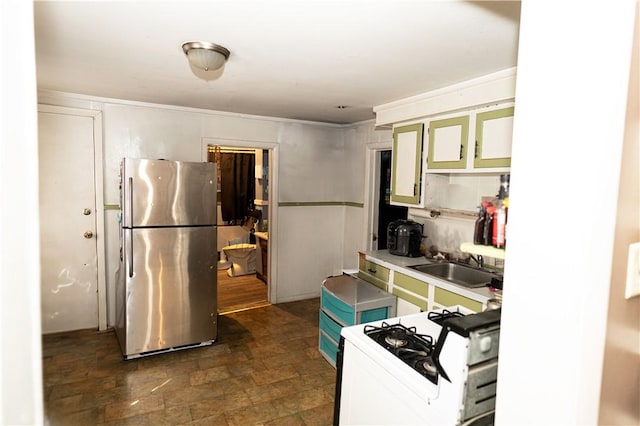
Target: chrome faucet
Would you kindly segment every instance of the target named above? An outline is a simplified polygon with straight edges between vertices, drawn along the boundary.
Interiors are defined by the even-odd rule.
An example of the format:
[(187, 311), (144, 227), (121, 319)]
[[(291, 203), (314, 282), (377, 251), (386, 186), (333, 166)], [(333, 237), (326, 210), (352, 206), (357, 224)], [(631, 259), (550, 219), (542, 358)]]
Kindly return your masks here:
[(469, 254), (470, 258), (476, 263), (479, 268), (483, 268), (484, 266), (484, 260), (482, 255), (477, 255), (477, 257), (476, 258), (473, 254)]

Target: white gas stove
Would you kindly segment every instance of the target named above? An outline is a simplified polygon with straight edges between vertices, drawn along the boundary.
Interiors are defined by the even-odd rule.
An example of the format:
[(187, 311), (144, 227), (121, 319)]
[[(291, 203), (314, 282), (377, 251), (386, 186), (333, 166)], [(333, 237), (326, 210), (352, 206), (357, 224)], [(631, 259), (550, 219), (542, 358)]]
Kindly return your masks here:
[(404, 316), (343, 328), (341, 334), (341, 350), (338, 355), (338, 381), (336, 385), (336, 407), (334, 424), (396, 425), (406, 424), (425, 425), (492, 424), (495, 401), (500, 311), (491, 311), (475, 314), (462, 306), (441, 310)]

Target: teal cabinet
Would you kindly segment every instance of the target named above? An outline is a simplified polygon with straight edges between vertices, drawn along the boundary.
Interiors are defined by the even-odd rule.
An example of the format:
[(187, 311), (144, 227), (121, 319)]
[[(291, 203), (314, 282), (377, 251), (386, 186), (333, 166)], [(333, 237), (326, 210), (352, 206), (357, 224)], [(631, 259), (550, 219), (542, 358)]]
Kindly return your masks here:
[(360, 279), (347, 275), (342, 275), (328, 278), (323, 283), (321, 289), (321, 303), (319, 323), (319, 351), (331, 365), (336, 366), (336, 359), (340, 335), (342, 327), (385, 319), (396, 315), (396, 297)]

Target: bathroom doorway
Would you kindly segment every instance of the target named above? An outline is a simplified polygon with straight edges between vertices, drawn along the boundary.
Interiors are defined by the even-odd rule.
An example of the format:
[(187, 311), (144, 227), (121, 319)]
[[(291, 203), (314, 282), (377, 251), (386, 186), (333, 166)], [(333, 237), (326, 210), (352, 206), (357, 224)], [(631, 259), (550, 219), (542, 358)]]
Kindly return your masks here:
[(216, 141), (216, 143), (208, 142), (206, 147), (207, 161), (214, 162), (218, 165), (218, 237), (217, 241), (218, 255), (218, 313), (222, 315), (229, 313), (270, 305), (270, 263), (274, 261), (269, 250), (269, 228), (271, 213), (269, 199), (272, 194), (270, 182), (270, 169), (269, 165), (273, 163), (274, 149), (236, 144), (238, 142)]

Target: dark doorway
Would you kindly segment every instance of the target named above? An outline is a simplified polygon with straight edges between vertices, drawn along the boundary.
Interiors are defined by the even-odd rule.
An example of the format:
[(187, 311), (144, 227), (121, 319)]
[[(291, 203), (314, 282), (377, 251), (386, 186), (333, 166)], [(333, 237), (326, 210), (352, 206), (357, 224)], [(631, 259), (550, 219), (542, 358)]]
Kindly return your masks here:
[(392, 163), (391, 150), (380, 151), (380, 162), (379, 179), (380, 185), (378, 201), (378, 249), (387, 249), (387, 227), (390, 222), (397, 219), (407, 219), (408, 207), (390, 205), (391, 189), (391, 165)]

